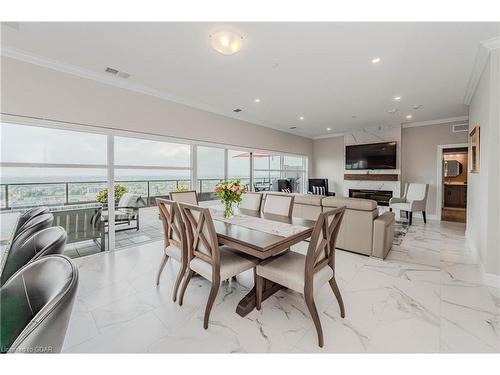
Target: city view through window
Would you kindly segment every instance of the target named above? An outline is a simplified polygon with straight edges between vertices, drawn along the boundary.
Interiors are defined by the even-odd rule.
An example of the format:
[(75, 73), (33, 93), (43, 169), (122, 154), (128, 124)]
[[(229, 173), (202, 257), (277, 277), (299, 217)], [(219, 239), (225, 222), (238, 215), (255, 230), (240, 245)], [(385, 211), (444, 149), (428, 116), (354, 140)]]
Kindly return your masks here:
[[(302, 191), (306, 175), (306, 158), (302, 157), (201, 146), (130, 137), (114, 136), (114, 155), (115, 183), (124, 185), (128, 191), (149, 198), (168, 195), (169, 191), (196, 189), (200, 194), (200, 200), (213, 199), (212, 190), (220, 180), (238, 178), (251, 190), (270, 190), (275, 179), (289, 178), (296, 192)], [(37, 205), (62, 205), (95, 202), (97, 194), (107, 186), (107, 135), (68, 130), (2, 123), (0, 131), (1, 146), (1, 179), (0, 204), (2, 209), (31, 207)], [(196, 166), (197, 179), (193, 182), (193, 170)], [(192, 160), (192, 152), (197, 154), (195, 166)], [(250, 164), (253, 157), (253, 172)]]

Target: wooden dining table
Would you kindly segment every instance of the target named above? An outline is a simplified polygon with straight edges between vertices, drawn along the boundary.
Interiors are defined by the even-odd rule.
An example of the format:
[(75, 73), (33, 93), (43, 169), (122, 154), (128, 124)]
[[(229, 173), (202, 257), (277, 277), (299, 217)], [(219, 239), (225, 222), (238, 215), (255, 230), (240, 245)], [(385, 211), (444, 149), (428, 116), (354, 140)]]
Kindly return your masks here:
[[(244, 209), (240, 209), (233, 219), (224, 219), (217, 209), (211, 209), (217, 235), (220, 244), (228, 246), (237, 251), (264, 260), (285, 252), (292, 246), (305, 240), (311, 236), (316, 221), (293, 217), (288, 217)], [(236, 311), (241, 317), (245, 316), (255, 308), (255, 298), (256, 292), (255, 287), (239, 302)], [(284, 287), (266, 280), (264, 287), (263, 301)], [(280, 228), (273, 231), (273, 222)], [(250, 220), (245, 220), (246, 216)]]

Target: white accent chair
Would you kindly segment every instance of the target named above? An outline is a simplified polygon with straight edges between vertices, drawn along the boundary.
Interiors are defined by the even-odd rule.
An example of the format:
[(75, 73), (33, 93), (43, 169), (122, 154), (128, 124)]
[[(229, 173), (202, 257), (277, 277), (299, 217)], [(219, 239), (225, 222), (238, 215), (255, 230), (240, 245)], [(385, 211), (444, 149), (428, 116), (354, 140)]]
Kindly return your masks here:
[(242, 195), (242, 200), (239, 206), (239, 208), (255, 211), (260, 211), (262, 200), (262, 194), (258, 193), (248, 192)]
[(287, 194), (278, 194), (268, 193), (266, 195), (262, 210), (263, 213), (291, 217), (293, 209), (295, 196)]
[(409, 220), (409, 225), (412, 225), (412, 216), (413, 212), (422, 212), (424, 223), (426, 223), (426, 205), (429, 187), (429, 184), (409, 183), (405, 184), (405, 195), (401, 198), (391, 198), (389, 203), (390, 211), (394, 209), (406, 212), (406, 215)]

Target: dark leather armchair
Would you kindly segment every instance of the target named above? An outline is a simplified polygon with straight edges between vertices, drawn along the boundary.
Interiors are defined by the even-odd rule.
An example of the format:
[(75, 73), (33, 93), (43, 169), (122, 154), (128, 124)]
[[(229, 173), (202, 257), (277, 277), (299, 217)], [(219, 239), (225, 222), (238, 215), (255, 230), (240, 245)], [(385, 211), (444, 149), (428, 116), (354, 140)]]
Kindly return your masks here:
[(41, 230), (51, 227), (54, 219), (53, 215), (50, 213), (46, 213), (34, 217), (27, 221), (23, 225), (22, 224), (14, 237), (13, 242), (18, 242), (24, 241), (30, 237), (35, 233)]
[(18, 233), (20, 228), (27, 222), (35, 217), (49, 212), (49, 208), (47, 207), (41, 206), (39, 207), (35, 207), (25, 212), (19, 217), (16, 228), (14, 234), (15, 232), (14, 238)]
[(13, 353), (56, 353), (61, 351), (72, 310), (78, 284), (78, 270), (70, 259), (61, 255), (51, 255), (39, 259), (27, 265), (14, 274), (0, 290), (1, 327), (0, 332), (0, 348), (2, 352)]
[(63, 253), (67, 237), (66, 232), (62, 227), (50, 227), (37, 232), (26, 240), (19, 241), (15, 241), (10, 248), (8, 252), (4, 267), (0, 276), (0, 286), (4, 284), (11, 276), (21, 268), (30, 262), (47, 255), (59, 254)]

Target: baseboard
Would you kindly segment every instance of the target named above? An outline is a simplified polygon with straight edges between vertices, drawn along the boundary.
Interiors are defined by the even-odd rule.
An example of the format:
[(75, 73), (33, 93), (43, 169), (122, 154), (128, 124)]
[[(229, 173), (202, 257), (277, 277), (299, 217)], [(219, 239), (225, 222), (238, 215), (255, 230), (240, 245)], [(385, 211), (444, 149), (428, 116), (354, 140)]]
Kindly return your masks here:
[(469, 236), (469, 231), (466, 229), (465, 233), (467, 244), (470, 249), (473, 253), (473, 255), (479, 267), (481, 276), (482, 282), (485, 286), (490, 286), (500, 288), (500, 275), (493, 274), (491, 273), (487, 273), (481, 260), (478, 249), (472, 241)]
[(500, 288), (500, 275), (485, 272), (484, 266), (480, 260), (478, 263), (479, 264), (482, 281), (484, 285), (493, 287), (498, 288)]

